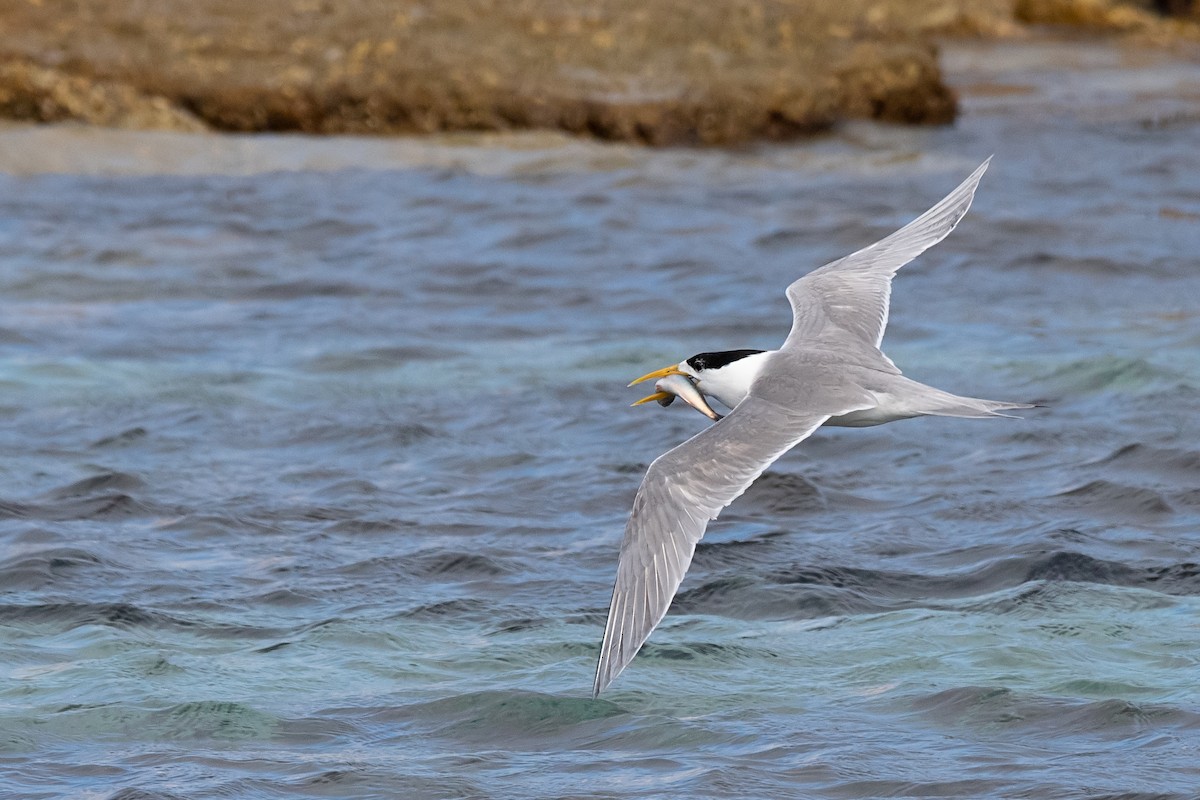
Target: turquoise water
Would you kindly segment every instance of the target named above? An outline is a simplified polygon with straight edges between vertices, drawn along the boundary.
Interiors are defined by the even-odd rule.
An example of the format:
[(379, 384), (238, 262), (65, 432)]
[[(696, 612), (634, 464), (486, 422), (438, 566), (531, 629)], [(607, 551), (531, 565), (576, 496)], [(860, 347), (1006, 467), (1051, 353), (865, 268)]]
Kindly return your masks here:
[[(211, 138), (51, 129), (7, 131), (0, 190), (0, 475), (0, 795), (25, 798), (518, 797), (1196, 797), (1200, 779), (1200, 452), (1195, 411), (1200, 400), (1200, 197), (1195, 178), (1194, 68), (1157, 60), (1090, 80), (1036, 47), (948, 52), (948, 63), (967, 88), (964, 119), (953, 129), (849, 128), (816, 142), (740, 152), (646, 151), (537, 136), (406, 141)], [(878, 238), (928, 207), (993, 151), (996, 160), (961, 228), (897, 278), (886, 350), (909, 376), (960, 393), (1043, 403), (1022, 421), (916, 420), (875, 429), (823, 431), (781, 461), (712, 525), (668, 618), (608, 693), (588, 696), (624, 519), (647, 463), (708, 423), (676, 406), (631, 408), (630, 378), (703, 350), (776, 346), (790, 321), (782, 289), (802, 272)], [(996, 73), (1031, 93), (971, 94), (971, 80)], [(1107, 50), (1080, 47), (1082, 66), (1104, 66)]]

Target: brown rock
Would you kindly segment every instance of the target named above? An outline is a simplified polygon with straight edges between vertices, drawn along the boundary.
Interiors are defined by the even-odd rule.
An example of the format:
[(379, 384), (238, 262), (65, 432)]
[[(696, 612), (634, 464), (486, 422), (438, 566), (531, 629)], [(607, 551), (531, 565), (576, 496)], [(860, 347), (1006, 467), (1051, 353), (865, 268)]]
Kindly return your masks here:
[(956, 111), (956, 99), (951, 90), (941, 83), (934, 53), (925, 47), (914, 52), (877, 51), (878, 44), (859, 44), (838, 75), (842, 86), (843, 110), (849, 116), (874, 118), (885, 121), (909, 123), (947, 123), (953, 121)]
[(1014, 10), (1015, 17), (1023, 23), (1077, 26), (1101, 30), (1125, 32), (1145, 29), (1157, 23), (1154, 16), (1147, 11), (1129, 5), (1101, 0), (1017, 0)]
[[(441, 0), (435, 4), (388, 0), (335, 3), (318, 0), (150, 0), (132, 5), (121, 0), (42, 0), (0, 7), (0, 26), (17, 33), (4, 41), (9, 56), (40, 62), (79, 93), (89, 81), (108, 98), (95, 104), (55, 102), (33, 115), (29, 102), (4, 105), (11, 115), (43, 120), (70, 118), (121, 125), (152, 117), (105, 110), (148, 97), (167, 126), (194, 117), (219, 130), (382, 133), (551, 127), (600, 137), (653, 143), (727, 144), (758, 138), (784, 138), (821, 129), (847, 115), (937, 123), (953, 118), (954, 98), (941, 80), (932, 49), (900, 13), (855, 24), (874, 5), (863, 0), (735, 0), (719, 3), (693, 3), (680, 0)], [(0, 75), (0, 82), (25, 97), (21, 76)], [(945, 0), (903, 0), (932, 8)], [(827, 32), (840, 24), (845, 35), (830, 37)]]
[[(1134, 34), (1143, 42), (1169, 45), (1181, 40), (1200, 40), (1200, 5), (1188, 0), (1155, 0), (1151, 2), (1122, 2), (1118, 0), (1017, 0), (1014, 10), (1015, 18), (1022, 23), (1066, 26), (1108, 33)], [(1163, 16), (1173, 16), (1179, 19), (1170, 19)]]
[[(97, 124), (164, 128), (376, 134), (548, 127), (603, 138), (651, 143), (728, 144), (761, 138), (781, 139), (823, 129), (849, 116), (915, 123), (941, 123), (953, 119), (957, 103), (942, 78), (929, 36), (1017, 37), (1026, 31), (1013, 16), (1014, 0), (443, 0), (433, 3), (410, 0), (138, 0), (14, 0), (0, 5), (0, 115), (41, 121), (78, 120)], [(1134, 33), (1157, 43), (1190, 23), (1163, 19), (1150, 10), (1102, 0), (1015, 0), (1019, 21)]]
[(37, 122), (74, 121), (110, 127), (194, 131), (207, 129), (202, 121), (175, 106), (164, 97), (144, 94), (132, 87), (121, 83), (98, 81), (65, 74), (57, 70), (39, 67), (20, 60), (0, 61), (0, 117)]

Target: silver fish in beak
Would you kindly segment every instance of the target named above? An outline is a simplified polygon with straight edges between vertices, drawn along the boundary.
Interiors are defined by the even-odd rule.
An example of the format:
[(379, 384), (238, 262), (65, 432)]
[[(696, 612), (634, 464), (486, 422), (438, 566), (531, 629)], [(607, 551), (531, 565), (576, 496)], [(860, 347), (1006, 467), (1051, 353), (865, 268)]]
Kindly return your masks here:
[(640, 405), (654, 400), (664, 407), (669, 405), (678, 397), (713, 421), (718, 421), (723, 417), (713, 410), (688, 376), (677, 371), (659, 379), (655, 385), (656, 392), (635, 402), (633, 406)]

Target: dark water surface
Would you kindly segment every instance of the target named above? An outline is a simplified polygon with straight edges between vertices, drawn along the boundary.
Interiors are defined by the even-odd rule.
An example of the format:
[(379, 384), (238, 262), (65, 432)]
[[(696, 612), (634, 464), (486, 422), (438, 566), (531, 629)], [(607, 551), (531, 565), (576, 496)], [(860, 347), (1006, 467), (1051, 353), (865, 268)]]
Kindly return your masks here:
[[(853, 126), (818, 142), (740, 152), (646, 151), (537, 136), (400, 141), (207, 138), (53, 129), (0, 131), (0, 448), (0, 795), (27, 798), (857, 797), (1194, 798), (1200, 786), (1200, 189), (1200, 66), (1085, 47), (1020, 46), (949, 51), (946, 61), (966, 91), (964, 119), (952, 130)], [(711, 528), (669, 617), (613, 689), (595, 702), (588, 695), (624, 519), (643, 470), (654, 457), (708, 423), (680, 406), (631, 408), (630, 378), (703, 350), (778, 345), (790, 323), (783, 287), (806, 270), (879, 238), (923, 210), (995, 152), (973, 211), (950, 238), (899, 275), (885, 349), (910, 376), (959, 393), (1045, 403), (1022, 421), (916, 420), (868, 430), (823, 431), (782, 460)]]

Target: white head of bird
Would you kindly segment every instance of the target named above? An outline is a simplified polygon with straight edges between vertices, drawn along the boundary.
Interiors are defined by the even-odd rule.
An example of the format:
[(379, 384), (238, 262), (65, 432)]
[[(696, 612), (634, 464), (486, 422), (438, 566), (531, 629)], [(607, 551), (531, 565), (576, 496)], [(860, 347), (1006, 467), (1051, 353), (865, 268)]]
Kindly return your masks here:
[[(700, 353), (678, 363), (647, 374), (631, 382), (630, 386), (652, 379), (660, 379), (656, 387), (657, 393), (639, 401), (635, 405), (656, 399), (664, 406), (670, 403), (661, 396), (665, 391), (677, 394), (694, 407), (714, 420), (721, 418), (705, 406), (701, 407), (686, 396), (686, 389), (682, 383), (664, 384), (664, 380), (673, 376), (683, 376), (704, 399), (711, 398), (716, 400), (728, 409), (733, 409), (745, 398), (752, 384), (764, 367), (771, 352), (753, 349), (732, 350)], [(684, 392), (673, 391), (682, 388)]]

